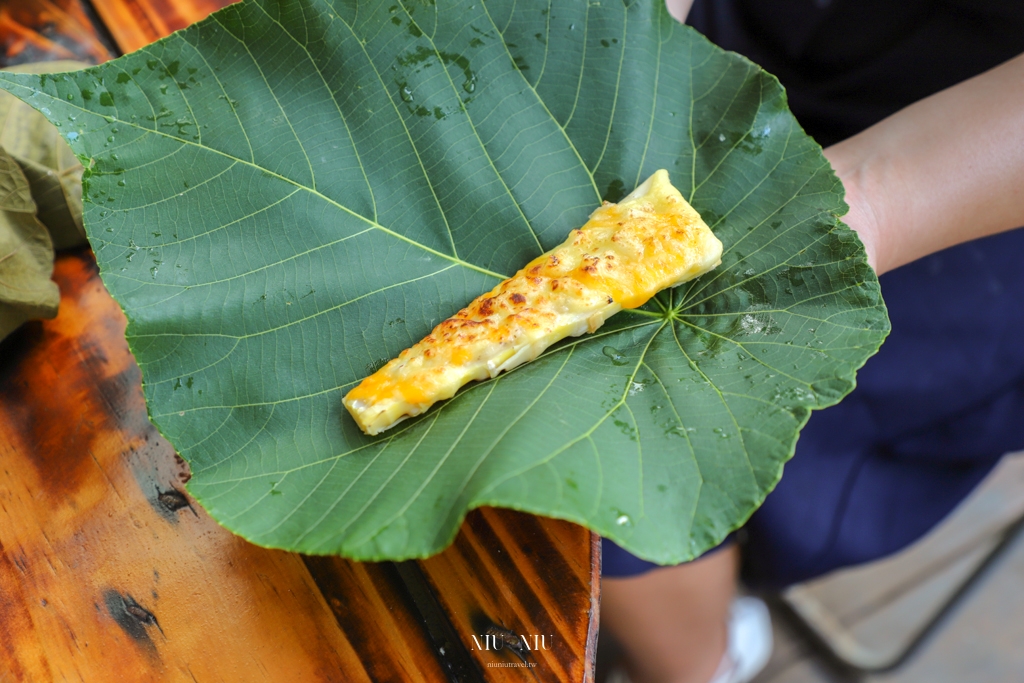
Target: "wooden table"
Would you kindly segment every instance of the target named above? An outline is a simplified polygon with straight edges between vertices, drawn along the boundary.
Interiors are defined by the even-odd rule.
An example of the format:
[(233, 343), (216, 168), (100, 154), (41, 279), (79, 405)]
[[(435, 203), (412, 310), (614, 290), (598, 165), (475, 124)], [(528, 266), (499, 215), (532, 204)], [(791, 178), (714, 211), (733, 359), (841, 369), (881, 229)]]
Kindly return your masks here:
[[(125, 318), (100, 281), (92, 253), (83, 250), (58, 254), (54, 276), (61, 290), (60, 312), (54, 320), (28, 323), (0, 345), (0, 681), (430, 681), (592, 681), (597, 628), (600, 549), (597, 536), (573, 524), (502, 510), (484, 509), (470, 513), (452, 547), (427, 561), (396, 563), (358, 563), (331, 557), (310, 557), (255, 547), (218, 526), (187, 494), (188, 467), (148, 421), (140, 385), (140, 372), (124, 341)], [(0, 0), (0, 60), (5, 64), (67, 58), (98, 62), (134, 49), (197, 20), (226, 3), (221, 0)], [(505, 631), (544, 638), (542, 646), (520, 656), (507, 647), (493, 649)]]

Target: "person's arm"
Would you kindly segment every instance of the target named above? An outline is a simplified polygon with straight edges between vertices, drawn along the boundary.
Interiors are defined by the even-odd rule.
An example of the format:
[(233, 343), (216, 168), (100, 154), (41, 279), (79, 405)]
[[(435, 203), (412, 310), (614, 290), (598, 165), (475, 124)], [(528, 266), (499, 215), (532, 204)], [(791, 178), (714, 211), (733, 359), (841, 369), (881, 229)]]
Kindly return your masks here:
[(824, 150), (844, 185), (850, 210), (843, 220), (860, 235), (868, 251), (869, 260), (879, 274), (955, 244), (1024, 226), (1024, 54), (995, 68), (909, 106), (855, 136)]
[[(867, 249), (869, 260), (879, 274), (961, 242), (1024, 226), (1024, 54), (995, 68), (913, 104), (851, 138), (825, 149), (825, 154), (843, 182), (850, 210), (843, 220), (859, 234)], [(665, 0), (669, 11), (678, 21), (684, 21), (694, 0)]]

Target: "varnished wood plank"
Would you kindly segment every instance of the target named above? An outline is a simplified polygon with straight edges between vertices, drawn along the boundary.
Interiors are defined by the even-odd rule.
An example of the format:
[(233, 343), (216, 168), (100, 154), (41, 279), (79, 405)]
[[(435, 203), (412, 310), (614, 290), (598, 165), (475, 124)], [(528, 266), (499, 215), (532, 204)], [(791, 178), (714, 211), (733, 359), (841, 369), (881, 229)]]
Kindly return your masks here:
[(234, 0), (93, 0), (93, 4), (122, 51), (126, 53), (136, 50), (158, 39), (204, 18), (214, 11), (230, 4)]
[(336, 557), (306, 557), (305, 561), (348, 639), (356, 647), (371, 678), (375, 681), (406, 681), (410, 683), (427, 683), (446, 680), (446, 674), (423, 629), (415, 608), (406, 594), (400, 578), (392, 563), (359, 563)]
[(4, 66), (30, 62), (67, 59), (98, 63), (113, 56), (96, 33), (84, 9), (79, 0), (19, 0), (15, 2), (0, 2), (0, 52)]
[[(186, 531), (174, 526), (184, 536), (193, 533), (206, 540), (190, 551), (200, 560), (187, 564), (186, 575), (201, 577), (198, 582), (218, 594), (229, 585), (236, 600), (225, 602), (224, 609), (245, 623), (240, 626), (217, 610), (199, 613), (246, 637), (238, 643), (268, 654), (268, 663), (253, 655), (251, 666), (236, 665), (233, 677), (218, 668), (218, 659), (228, 668), (236, 659), (209, 645), (224, 631), (206, 630), (207, 622), (176, 606), (179, 600), (163, 600), (160, 613), (145, 599), (147, 586), (154, 601), (166, 593), (146, 585), (145, 574), (132, 568), (137, 555), (125, 550), (102, 562), (102, 576), (122, 575), (129, 584), (125, 589), (107, 588), (93, 605), (98, 616), (89, 614), (92, 642), (111, 648), (102, 638), (114, 637), (149, 654), (126, 663), (126, 669), (105, 671), (102, 680), (154, 680), (215, 680), (335, 680), (340, 670), (344, 680), (384, 680), (445, 681), (451, 674), (450, 663), (425, 633), (423, 621), (403, 591), (392, 565), (358, 564), (338, 558), (305, 558), (305, 567), (299, 556), (254, 548), (215, 525), (179, 488), (152, 488), (149, 505), (160, 514), (175, 512), (179, 521), (191, 514), (203, 523)], [(547, 667), (542, 670), (486, 669), (487, 680), (544, 680), (577, 681), (590, 678), (596, 636), (598, 569), (596, 538), (577, 526), (504, 511), (473, 512), (471, 520), (493, 515), (494, 522), (480, 522), (503, 539), (485, 541), (484, 554), (524, 554), (509, 566), (491, 562), (485, 569), (492, 574), (460, 581), (458, 575), (442, 581), (428, 571), (435, 591), (447, 591), (452, 582), (458, 589), (437, 599), (446, 609), (469, 608), (463, 612), (444, 615), (472, 647), (473, 628), (482, 625), (479, 614), (498, 614), (503, 623), (512, 623), (490, 597), (495, 590), (507, 593), (521, 590), (521, 577), (510, 571), (524, 562), (529, 566), (538, 523), (561, 550), (575, 579), (555, 586), (535, 586), (532, 590), (546, 597), (548, 609), (567, 610), (551, 619), (527, 619), (516, 623), (559, 624), (561, 641), (552, 654), (539, 651), (535, 662)], [(74, 610), (60, 619), (65, 628), (64, 641), (54, 628), (7, 639), (0, 624), (0, 671), (10, 662), (20, 667), (17, 681), (29, 670), (22, 659), (37, 667), (25, 680), (75, 680), (74, 673), (89, 670), (96, 662), (71, 649), (69, 641), (78, 646), (78, 620), (87, 616)], [(123, 50), (135, 49), (166, 32), (186, 25), (225, 3), (220, 0), (179, 0), (173, 3), (95, 0), (102, 17), (116, 16), (119, 23), (108, 25)], [(38, 561), (37, 554), (31, 564), (23, 557), (0, 567), (0, 622), (11, 615), (10, 623), (34, 624), (30, 618), (17, 622), (16, 616), (33, 615), (32, 603), (41, 591), (66, 590), (56, 578), (44, 585), (28, 582), (26, 591), (4, 591), (5, 569), (12, 575)], [(105, 398), (114, 412), (137, 417), (136, 429), (155, 437), (142, 406), (137, 376), (123, 378), (120, 395)], [(83, 481), (89, 470), (56, 454), (65, 444), (59, 441), (44, 442), (38, 476), (57, 470), (70, 481)], [(162, 455), (146, 450), (148, 466), (174, 479), (184, 467), (168, 444), (147, 445), (145, 449), (162, 448)], [(471, 521), (452, 548), (433, 561), (432, 567), (468, 569), (463, 559)], [(136, 514), (116, 519), (100, 534), (102, 547), (118, 543), (107, 537), (128, 521), (134, 529), (152, 528)], [(189, 642), (189, 648), (159, 648), (169, 623), (177, 629), (192, 618), (193, 631), (176, 630), (178, 642)], [(83, 521), (86, 531), (103, 508), (78, 508), (62, 520), (68, 526)], [(286, 636), (275, 640), (276, 651), (246, 631), (277, 633), (282, 623)], [(165, 663), (187, 649), (196, 653), (196, 659), (173, 671)], [(305, 639), (288, 637), (289, 621), (280, 622), (281, 613), (297, 612), (295, 631), (308, 631)], [(45, 0), (74, 18), (77, 0)], [(74, 438), (96, 440), (95, 424), (83, 424)], [(337, 658), (321, 661), (319, 643), (329, 643)], [(191, 597), (198, 602), (218, 600), (197, 586)], [(474, 653), (481, 668), (494, 661), (491, 653)], [(533, 568), (525, 573), (540, 583), (551, 578)], [(78, 48), (72, 57), (100, 62)], [(537, 601), (525, 595), (517, 604), (536, 607)], [(93, 273), (90, 282), (112, 305)], [(78, 353), (70, 342), (57, 353)], [(123, 321), (114, 337), (123, 345)], [(135, 473), (138, 447), (129, 458)], [(17, 476), (10, 484), (32, 487)], [(23, 531), (24, 540), (31, 545), (33, 532)], [(50, 53), (49, 58), (70, 56), (58, 50)], [(78, 333), (86, 340), (89, 334), (83, 325)], [(335, 621), (322, 621), (328, 609)], [(158, 548), (160, 557), (165, 557), (167, 548)], [(127, 444), (131, 437), (123, 433), (120, 437)], [(54, 387), (63, 378), (54, 375)], [(92, 581), (95, 590), (104, 582)], [(116, 481), (104, 471), (104, 479)], [(132, 542), (130, 529), (125, 542)], [(44, 553), (43, 562), (53, 561)], [(472, 611), (473, 620), (463, 618)]]
[(155, 681), (369, 681), (358, 654), (345, 636), (298, 555), (257, 548), (219, 526), (183, 492), (186, 467), (148, 421), (141, 393), (139, 371), (123, 338), (125, 319), (101, 284), (90, 253), (75, 253), (58, 257), (55, 278), (63, 291), (59, 314), (55, 320), (28, 324), (0, 346), (0, 669), (13, 674), (14, 680)]
[[(19, 680), (118, 680), (307, 680), (444, 681), (446, 674), (388, 566), (354, 563), (338, 558), (306, 558), (315, 576), (310, 577), (298, 556), (254, 547), (213, 523), (182, 489), (188, 469), (148, 422), (139, 385), (139, 373), (123, 339), (124, 318), (100, 282), (88, 255), (62, 255), (56, 276), (64, 294), (59, 318), (27, 326), (0, 347), (0, 521), (0, 668), (19, 673)], [(571, 524), (500, 510), (473, 512), (451, 549), (421, 563), (455, 628), (489, 680), (583, 681), (592, 657), (596, 618), (596, 552), (590, 533)], [(527, 659), (535, 669), (494, 668), (494, 663), (516, 663), (510, 652), (479, 649), (491, 625), (546, 639)], [(113, 669), (103, 653), (119, 652)]]
[[(439, 555), (419, 563), (435, 589), (435, 593), (488, 681), (592, 681), (597, 628), (600, 549), (597, 537), (585, 529), (570, 523), (504, 510), (485, 508), (469, 514), (453, 546)], [(531, 651), (496, 645), (494, 635), (504, 632), (524, 636)]]
[[(60, 313), (55, 320), (30, 324), (0, 346), (0, 634), (0, 680), (205, 680), (369, 680), (299, 556), (253, 547), (215, 524), (181, 489), (188, 469), (149, 424), (140, 390), (139, 373), (123, 339), (124, 317), (100, 283), (90, 254), (61, 255), (55, 274), (63, 292)], [(4, 63), (70, 57), (90, 62), (109, 58), (78, 0), (28, 0), (0, 6), (0, 42), (5, 48)]]

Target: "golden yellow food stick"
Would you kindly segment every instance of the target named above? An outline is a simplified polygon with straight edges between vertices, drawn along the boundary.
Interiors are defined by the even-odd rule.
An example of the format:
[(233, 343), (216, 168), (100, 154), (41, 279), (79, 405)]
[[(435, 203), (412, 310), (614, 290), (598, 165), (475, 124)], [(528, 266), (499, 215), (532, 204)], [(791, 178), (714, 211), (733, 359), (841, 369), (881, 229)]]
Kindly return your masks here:
[(669, 180), (667, 171), (659, 170), (617, 204), (606, 202), (593, 212), (584, 227), (572, 231), (564, 243), (532, 261), (516, 274), (435, 327), (429, 335), (364, 380), (344, 397), (343, 403), (365, 434), (376, 435), (406, 418), (423, 413), (438, 401), (450, 398), (466, 383), (492, 377), (538, 357), (547, 347), (566, 337), (594, 331), (617, 311), (641, 306), (658, 292), (700, 276), (721, 264), (722, 244)]

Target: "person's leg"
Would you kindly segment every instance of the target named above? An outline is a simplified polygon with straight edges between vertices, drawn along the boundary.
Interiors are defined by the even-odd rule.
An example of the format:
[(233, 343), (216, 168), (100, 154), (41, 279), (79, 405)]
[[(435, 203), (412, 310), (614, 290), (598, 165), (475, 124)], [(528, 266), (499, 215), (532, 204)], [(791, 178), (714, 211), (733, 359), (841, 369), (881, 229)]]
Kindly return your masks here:
[(736, 593), (738, 554), (736, 545), (730, 545), (690, 563), (652, 570), (640, 576), (627, 578), (606, 578), (602, 579), (601, 626), (613, 635), (625, 651), (628, 670), (633, 683), (707, 683), (715, 672), (727, 648), (727, 622), (731, 603)]

